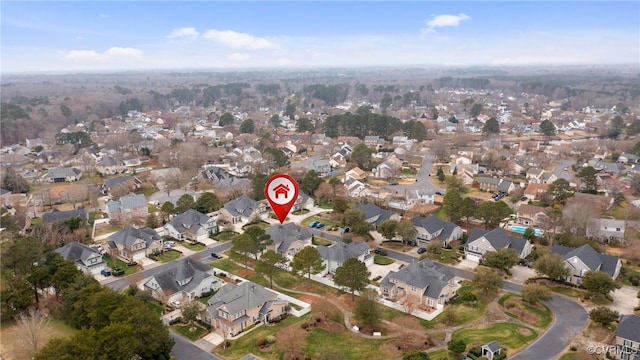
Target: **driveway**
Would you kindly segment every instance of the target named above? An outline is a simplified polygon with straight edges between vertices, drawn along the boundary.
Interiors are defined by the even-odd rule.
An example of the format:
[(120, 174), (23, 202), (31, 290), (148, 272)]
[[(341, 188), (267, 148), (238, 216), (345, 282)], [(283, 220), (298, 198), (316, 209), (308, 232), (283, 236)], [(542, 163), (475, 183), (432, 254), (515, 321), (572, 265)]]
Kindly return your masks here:
[(524, 266), (516, 265), (511, 269), (512, 275), (509, 281), (519, 284), (524, 284), (527, 279), (537, 276), (535, 270), (531, 268)]
[(460, 269), (473, 271), (479, 264), (480, 263), (470, 260), (466, 259), (462, 259), (460, 262), (454, 265), (455, 268)]
[(616, 289), (612, 294), (613, 299), (613, 303), (609, 306), (612, 310), (616, 310), (621, 314), (633, 314), (634, 310), (638, 303), (638, 298), (636, 297), (639, 289), (637, 287), (633, 287), (624, 285), (620, 289)]
[(388, 265), (378, 265), (374, 264), (367, 269), (371, 272), (370, 278), (373, 279), (380, 275), (380, 280), (386, 276), (390, 271), (399, 271), (401, 266), (407, 264), (397, 260), (393, 263)]

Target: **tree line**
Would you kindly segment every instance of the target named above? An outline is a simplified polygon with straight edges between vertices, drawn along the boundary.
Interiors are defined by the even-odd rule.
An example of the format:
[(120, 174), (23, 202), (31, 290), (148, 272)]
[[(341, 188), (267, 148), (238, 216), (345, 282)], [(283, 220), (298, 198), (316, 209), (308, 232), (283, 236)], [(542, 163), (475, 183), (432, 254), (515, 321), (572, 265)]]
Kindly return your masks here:
[(422, 122), (411, 120), (404, 123), (399, 119), (391, 116), (359, 111), (355, 113), (348, 112), (344, 114), (329, 116), (324, 123), (324, 129), (326, 136), (333, 138), (341, 136), (355, 136), (362, 139), (366, 136), (381, 136), (387, 138), (399, 132), (403, 133), (410, 138), (419, 141), (426, 139), (427, 132), (426, 128)]

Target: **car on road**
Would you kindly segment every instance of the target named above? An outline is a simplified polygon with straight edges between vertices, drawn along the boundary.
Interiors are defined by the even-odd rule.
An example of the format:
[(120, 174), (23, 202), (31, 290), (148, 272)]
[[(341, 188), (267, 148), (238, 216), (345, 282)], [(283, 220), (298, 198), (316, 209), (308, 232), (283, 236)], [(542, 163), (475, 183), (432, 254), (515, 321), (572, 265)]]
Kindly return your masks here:
[(399, 183), (397, 182), (391, 182), (390, 185), (395, 186), (395, 185), (399, 185)]
[(222, 259), (223, 257), (219, 254), (215, 252), (212, 252), (211, 255), (212, 258), (217, 259)]
[(112, 276), (111, 275), (111, 271), (108, 269), (102, 269), (100, 272), (100, 274), (106, 277)]
[(419, 247), (421, 248), (418, 248), (417, 252), (418, 254), (422, 254), (426, 252), (427, 250), (427, 249), (423, 247)]
[(386, 256), (387, 255), (387, 251), (384, 249), (380, 248), (376, 248), (374, 251), (374, 253), (382, 256)]

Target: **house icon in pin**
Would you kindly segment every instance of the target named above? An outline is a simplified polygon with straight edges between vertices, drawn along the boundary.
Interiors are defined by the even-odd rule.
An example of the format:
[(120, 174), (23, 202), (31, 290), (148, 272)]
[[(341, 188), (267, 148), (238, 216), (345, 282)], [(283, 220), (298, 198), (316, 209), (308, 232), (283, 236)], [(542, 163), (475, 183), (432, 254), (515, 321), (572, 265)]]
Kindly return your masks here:
[(274, 188), (273, 191), (275, 194), (275, 198), (277, 199), (281, 196), (279, 195), (283, 195), (285, 199), (288, 197), (289, 187), (285, 185), (281, 184), (280, 184)]

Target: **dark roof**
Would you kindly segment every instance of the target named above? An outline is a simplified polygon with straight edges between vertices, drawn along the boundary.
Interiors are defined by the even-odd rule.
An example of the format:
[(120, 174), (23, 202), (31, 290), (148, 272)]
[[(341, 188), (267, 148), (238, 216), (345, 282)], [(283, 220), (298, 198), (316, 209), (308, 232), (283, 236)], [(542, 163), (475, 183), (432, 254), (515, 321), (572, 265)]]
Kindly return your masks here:
[(84, 265), (90, 257), (101, 256), (98, 251), (86, 245), (76, 242), (71, 242), (61, 247), (54, 250), (54, 251), (62, 256), (66, 260), (70, 260), (76, 262), (80, 262)]
[(374, 204), (364, 203), (366, 204), (360, 204), (356, 205), (356, 208), (364, 213), (367, 220), (373, 218), (372, 224), (379, 226), (383, 222), (391, 217), (394, 213), (388, 210), (383, 209)]
[(147, 247), (151, 245), (154, 241), (158, 241), (162, 239), (155, 230), (147, 227), (139, 229), (129, 226), (113, 234), (108, 238), (109, 242), (124, 244), (126, 246), (130, 246), (134, 243), (139, 239), (141, 239), (145, 242)]
[(486, 348), (488, 349), (492, 352), (494, 353), (501, 349), (501, 345), (497, 342), (496, 341), (492, 341), (488, 343), (481, 346), (484, 348)]
[(109, 200), (106, 204), (109, 213), (115, 213), (119, 212), (123, 210), (130, 210), (147, 206), (147, 200), (143, 194), (132, 194), (121, 197), (118, 201)]
[(322, 245), (317, 247), (317, 249), (323, 259), (335, 261), (339, 263), (344, 263), (347, 259), (352, 258), (357, 258), (362, 255), (369, 253), (370, 249), (369, 245), (365, 242), (357, 243), (349, 243), (339, 242), (330, 246), (326, 246)]
[(118, 185), (134, 179), (134, 177), (132, 176), (123, 176), (121, 177), (113, 178), (105, 180), (104, 185), (104, 187), (113, 188)]
[(420, 289), (426, 288), (424, 295), (431, 298), (438, 298), (443, 289), (455, 276), (449, 268), (443, 265), (435, 263), (428, 259), (424, 259), (418, 262), (415, 262), (397, 272), (392, 271), (382, 280), (381, 285), (392, 286), (390, 279), (392, 278)]
[(553, 252), (562, 255), (565, 260), (567, 260), (575, 256), (579, 258), (587, 267), (593, 271), (599, 270), (613, 276), (617, 267), (618, 262), (620, 261), (618, 257), (599, 253), (588, 244), (582, 246), (577, 248), (572, 248), (560, 245), (554, 245), (551, 250)]
[(225, 170), (219, 167), (215, 166), (210, 166), (202, 170), (202, 176), (207, 179), (212, 180), (218, 180), (232, 178), (231, 174)]
[(306, 229), (299, 226), (291, 222), (290, 223), (274, 225), (267, 229), (266, 233), (270, 235), (274, 244), (279, 244), (277, 249), (279, 252), (283, 252), (287, 251), (293, 242), (300, 240), (311, 239), (311, 233)]
[(616, 332), (616, 336), (638, 343), (640, 343), (640, 316), (634, 315), (632, 314), (622, 315), (622, 316), (619, 322), (618, 327)]
[(484, 236), (494, 249), (498, 250), (504, 248), (510, 248), (514, 250), (520, 255), (528, 242), (528, 241), (522, 238), (510, 236), (501, 228), (496, 228), (489, 231), (476, 228), (472, 230), (472, 231), (467, 242), (468, 244)]
[(0, 188), (0, 195), (4, 195), (8, 193), (10, 194), (12, 192), (9, 190), (5, 190), (7, 189)]
[(62, 222), (72, 218), (79, 217), (87, 221), (88, 217), (85, 208), (81, 208), (77, 209), (64, 211), (59, 211), (55, 209), (48, 213), (44, 213), (42, 217), (42, 224)]
[(98, 165), (101, 166), (124, 166), (124, 162), (122, 160), (115, 158), (111, 156), (106, 156), (99, 160)]
[(440, 230), (442, 230), (439, 236), (444, 239), (448, 239), (451, 235), (453, 230), (458, 226), (450, 222), (441, 219), (434, 215), (427, 217), (415, 217), (410, 220), (414, 226), (424, 228), (428, 233), (432, 234)]
[(199, 227), (203, 227), (211, 219), (207, 215), (193, 209), (189, 209), (183, 213), (178, 215), (171, 220), (170, 223), (177, 232), (182, 233), (188, 230), (197, 231)]
[[(154, 278), (163, 291), (168, 291), (170, 295), (180, 291), (190, 292), (206, 278), (211, 277), (212, 268), (206, 264), (191, 258), (183, 258), (173, 263), (173, 266), (162, 272), (154, 276)], [(191, 279), (192, 280), (181, 286), (178, 282), (179, 282)]]
[(243, 216), (248, 217), (259, 207), (259, 203), (256, 201), (247, 197), (248, 196), (244, 195), (237, 198), (226, 203), (223, 207), (233, 216)]
[(248, 281), (239, 284), (227, 283), (212, 297), (208, 300), (209, 308), (209, 312), (213, 314), (217, 313), (217, 309), (224, 306), (226, 311), (230, 314), (236, 314), (244, 310), (250, 309), (255, 307), (277, 299), (277, 294), (269, 290), (258, 284)]

